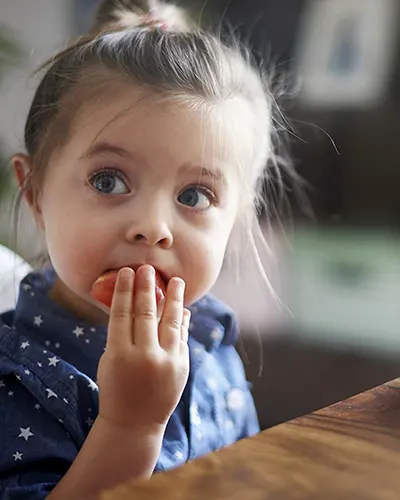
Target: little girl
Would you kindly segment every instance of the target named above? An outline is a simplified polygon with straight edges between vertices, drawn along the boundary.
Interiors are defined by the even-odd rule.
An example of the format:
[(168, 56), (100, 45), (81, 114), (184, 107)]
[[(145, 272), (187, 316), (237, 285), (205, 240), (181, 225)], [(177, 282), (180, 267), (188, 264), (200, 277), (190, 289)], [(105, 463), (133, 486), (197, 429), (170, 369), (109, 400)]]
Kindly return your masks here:
[[(2, 500), (87, 498), (126, 480), (150, 477), (153, 472), (168, 469), (259, 432), (258, 421), (242, 365), (234, 347), (238, 329), (231, 311), (208, 293), (218, 277), (229, 240), (244, 230), (251, 237), (257, 222), (256, 210), (265, 166), (271, 158), (271, 102), (260, 75), (238, 48), (225, 46), (218, 38), (193, 26), (181, 9), (163, 3), (139, 1), (103, 1), (96, 23), (96, 33), (81, 39), (56, 55), (49, 63), (34, 98), (25, 127), (26, 154), (16, 154), (12, 163), (22, 192), (46, 240), (51, 265), (24, 278), (15, 310), (0, 316), (0, 487)], [(109, 271), (118, 274), (110, 309), (93, 297), (94, 284)], [(165, 293), (165, 303), (156, 305), (156, 277)]]

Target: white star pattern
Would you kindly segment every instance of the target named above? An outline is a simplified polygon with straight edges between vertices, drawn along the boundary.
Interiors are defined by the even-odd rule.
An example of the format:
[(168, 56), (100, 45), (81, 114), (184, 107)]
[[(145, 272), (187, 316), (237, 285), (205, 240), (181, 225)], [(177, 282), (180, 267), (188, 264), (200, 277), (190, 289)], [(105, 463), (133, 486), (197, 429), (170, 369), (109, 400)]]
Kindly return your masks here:
[(0, 388), (5, 387), (6, 387), (6, 386), (3, 380), (0, 379)]
[(193, 425), (195, 425), (197, 426), (202, 424), (198, 409), (198, 405), (195, 403), (194, 403), (191, 408), (191, 418)]
[(13, 453), (14, 461), (21, 460), (22, 460), (23, 453), (21, 453), (17, 451), (14, 455)]
[(43, 353), (46, 354), (47, 354), (48, 351), (47, 350), (43, 350)]
[(45, 344), (48, 348), (51, 344), (52, 343), (48, 340), (47, 341), (46, 339)]
[(63, 402), (67, 404), (69, 404), (69, 400), (68, 402), (67, 398), (63, 398)]
[(24, 438), (27, 442), (29, 438), (30, 437), (34, 436), (34, 433), (31, 432), (30, 427), (26, 427), (28, 428), (20, 428), (20, 433), (18, 436), (18, 438)]
[(41, 362), (39, 362), (37, 363), (38, 367), (42, 367), (43, 366)]
[(237, 410), (241, 409), (244, 405), (245, 401), (244, 400), (244, 395), (243, 391), (237, 388), (232, 388), (229, 392), (227, 396), (227, 402), (226, 402), (228, 410)]
[(84, 335), (84, 329), (78, 326), (76, 326), (75, 330), (73, 332), (78, 339), (81, 335)]
[(37, 410), (41, 409), (40, 408), (40, 404), (35, 404), (34, 408)]
[(197, 440), (201, 441), (203, 439), (204, 435), (203, 430), (199, 426), (196, 430), (196, 436)]
[(63, 424), (64, 422), (65, 421), (61, 418), (60, 417), (59, 422)]
[(74, 379), (74, 375), (70, 375), (69, 378), (70, 379), (72, 379), (70, 380)]
[(90, 328), (91, 333), (92, 332), (96, 332), (96, 329), (92, 327), (93, 328)]
[(20, 382), (21, 380), (21, 376), (17, 374), (15, 374), (15, 376)]
[(213, 390), (217, 389), (218, 385), (218, 384), (215, 378), (210, 378), (207, 380), (207, 384), (210, 389)]
[(43, 319), (41, 315), (37, 316), (35, 316), (34, 319), (34, 325), (40, 327), (43, 322)]
[(175, 458), (178, 460), (183, 460), (184, 457), (182, 452), (179, 450), (175, 452)]
[(56, 356), (53, 357), (49, 358), (48, 357), (49, 362), (49, 366), (53, 366), (56, 367), (56, 366), (59, 361), (60, 360), (56, 358)]
[(85, 423), (90, 427), (92, 427), (92, 426), (94, 422), (92, 418), (88, 417), (88, 418)]
[(90, 339), (86, 339), (85, 341), (88, 345), (90, 343)]
[(24, 291), (27, 291), (32, 287), (28, 284), (24, 284), (23, 287)]
[(211, 340), (215, 342), (220, 342), (223, 336), (223, 335), (220, 328), (214, 328), (211, 333), (210, 336)]
[(26, 342), (22, 342), (20, 347), (21, 349), (25, 349), (30, 346), (30, 345), (29, 341), (24, 341)]
[(57, 342), (56, 341), (55, 346), (57, 349), (60, 348), (60, 344), (61, 343)]
[(30, 375), (31, 372), (27, 369), (25, 370), (24, 371), (24, 372), (26, 375)]
[(8, 394), (8, 396), (13, 396), (14, 394), (14, 392), (13, 391), (9, 391)]
[(58, 398), (57, 394), (53, 391), (51, 389), (47, 388), (46, 391), (48, 393), (47, 398), (49, 399), (53, 397)]
[(93, 381), (91, 380), (88, 385), (87, 387), (92, 389), (92, 391), (98, 390), (98, 388), (97, 384)]
[(200, 347), (196, 347), (193, 350), (193, 352), (196, 356), (200, 357), (203, 353), (203, 349)]
[(35, 292), (32, 292), (30, 294), (32, 298), (35, 294), (33, 293)]

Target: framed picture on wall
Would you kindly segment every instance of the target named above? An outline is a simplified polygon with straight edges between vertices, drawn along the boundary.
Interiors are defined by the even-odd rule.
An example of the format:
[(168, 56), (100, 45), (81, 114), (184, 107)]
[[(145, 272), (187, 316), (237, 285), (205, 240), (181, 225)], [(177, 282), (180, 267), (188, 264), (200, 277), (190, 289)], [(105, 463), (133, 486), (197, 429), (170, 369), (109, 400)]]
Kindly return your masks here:
[(384, 98), (388, 88), (395, 47), (395, 37), (400, 11), (397, 0), (309, 0), (302, 18), (297, 43), (296, 66), (303, 85), (300, 100), (305, 104), (318, 107), (368, 107), (378, 103)]

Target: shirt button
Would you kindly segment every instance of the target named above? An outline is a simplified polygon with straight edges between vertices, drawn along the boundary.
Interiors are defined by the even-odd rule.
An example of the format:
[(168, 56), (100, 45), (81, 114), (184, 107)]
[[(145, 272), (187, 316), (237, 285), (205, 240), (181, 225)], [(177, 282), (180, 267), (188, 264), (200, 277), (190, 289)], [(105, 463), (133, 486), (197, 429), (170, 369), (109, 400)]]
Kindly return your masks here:
[(244, 407), (245, 401), (245, 397), (243, 391), (237, 388), (234, 388), (229, 391), (227, 395), (226, 400), (227, 409), (232, 411), (239, 410)]

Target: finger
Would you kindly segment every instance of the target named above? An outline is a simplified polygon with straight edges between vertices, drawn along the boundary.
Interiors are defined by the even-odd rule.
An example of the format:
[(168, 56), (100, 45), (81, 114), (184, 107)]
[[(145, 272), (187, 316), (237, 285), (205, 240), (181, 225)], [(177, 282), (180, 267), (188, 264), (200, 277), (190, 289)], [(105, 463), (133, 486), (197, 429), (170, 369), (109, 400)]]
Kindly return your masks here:
[(135, 274), (133, 270), (129, 268), (124, 268), (119, 271), (112, 300), (110, 314), (107, 339), (107, 347), (125, 347), (132, 344), (132, 300), (135, 278)]
[(181, 336), (181, 331), (183, 320), (183, 307), (185, 283), (181, 278), (172, 278), (169, 282), (166, 293), (166, 297), (163, 314), (159, 327), (159, 341), (162, 348), (168, 351), (176, 349), (179, 347)]
[(183, 317), (181, 331), (181, 342), (185, 344), (188, 342), (189, 332), (189, 327), (190, 323), (191, 313), (188, 309), (184, 309), (183, 312)]
[(152, 266), (146, 265), (141, 267), (137, 270), (135, 284), (135, 299), (134, 308), (133, 331), (133, 340), (134, 344), (142, 348), (149, 349), (153, 349), (159, 346), (158, 340), (157, 315), (156, 295), (155, 286), (155, 271)]

